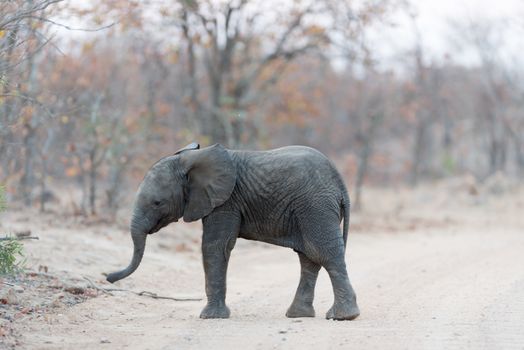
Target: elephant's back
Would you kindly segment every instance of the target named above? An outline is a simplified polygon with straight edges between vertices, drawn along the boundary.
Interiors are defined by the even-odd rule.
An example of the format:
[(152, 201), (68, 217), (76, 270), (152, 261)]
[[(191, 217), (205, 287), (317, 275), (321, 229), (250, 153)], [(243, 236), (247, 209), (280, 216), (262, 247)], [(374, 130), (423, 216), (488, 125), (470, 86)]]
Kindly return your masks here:
[(285, 147), (263, 151), (230, 151), (231, 156), (236, 159), (238, 164), (245, 170), (251, 170), (257, 168), (264, 170), (269, 170), (273, 173), (275, 172), (298, 171), (302, 172), (313, 170), (316, 168), (332, 169), (336, 171), (329, 159), (319, 151), (313, 148), (305, 146), (287, 146)]
[(288, 146), (266, 151), (229, 151), (237, 167), (237, 190), (251, 201), (256, 200), (264, 201), (270, 205), (276, 205), (283, 202), (292, 201), (300, 198), (309, 200), (313, 195), (317, 198), (324, 197), (339, 197), (346, 190), (340, 175), (329, 159), (320, 152), (312, 148), (303, 146)]

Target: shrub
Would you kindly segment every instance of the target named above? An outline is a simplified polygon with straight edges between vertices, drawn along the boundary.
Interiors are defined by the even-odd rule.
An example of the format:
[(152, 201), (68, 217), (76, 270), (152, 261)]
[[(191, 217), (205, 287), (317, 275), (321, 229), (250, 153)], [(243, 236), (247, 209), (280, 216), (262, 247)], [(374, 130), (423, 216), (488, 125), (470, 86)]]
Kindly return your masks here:
[(23, 245), (19, 241), (14, 238), (8, 238), (5, 240), (0, 242), (0, 275), (11, 275), (21, 271), (25, 262), (23, 251)]
[[(0, 240), (0, 275), (11, 275), (16, 273), (20, 271), (24, 265), (25, 261), (23, 253), (23, 245), (16, 238), (6, 237)], [(0, 187), (0, 212), (4, 211), (6, 207), (6, 203), (5, 198), (4, 191), (3, 187)]]

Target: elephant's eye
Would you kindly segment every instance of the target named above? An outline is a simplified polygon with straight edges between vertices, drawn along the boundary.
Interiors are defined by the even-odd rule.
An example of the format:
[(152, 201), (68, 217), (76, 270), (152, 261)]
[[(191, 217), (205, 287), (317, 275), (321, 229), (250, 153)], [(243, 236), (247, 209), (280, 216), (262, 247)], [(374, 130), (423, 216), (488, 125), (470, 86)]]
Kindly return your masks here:
[(160, 206), (161, 202), (157, 200), (152, 203), (156, 206)]

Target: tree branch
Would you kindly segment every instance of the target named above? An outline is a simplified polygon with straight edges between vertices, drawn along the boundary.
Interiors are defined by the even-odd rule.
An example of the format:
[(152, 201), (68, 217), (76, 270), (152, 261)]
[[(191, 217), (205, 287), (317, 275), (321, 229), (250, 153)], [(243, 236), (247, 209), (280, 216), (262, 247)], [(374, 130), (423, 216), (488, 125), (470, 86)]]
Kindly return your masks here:
[(51, 5), (64, 1), (65, 0), (45, 0), (40, 3), (35, 4), (27, 9), (19, 12), (15, 12), (15, 14), (3, 20), (0, 24), (0, 29), (4, 29), (8, 25), (14, 22), (19, 22), (27, 18), (32, 17), (34, 13), (44, 10)]
[(112, 27), (119, 23), (117, 20), (117, 22), (113, 22), (107, 25), (101, 27), (95, 28), (84, 28), (72, 27), (68, 25), (62, 24), (44, 17), (34, 16), (28, 16), (28, 18), (30, 18), (49, 23), (66, 29), (71, 31), (75, 31), (94, 32), (101, 31)]
[(26, 95), (9, 93), (2, 93), (4, 94), (0, 94), (0, 97), (14, 97), (22, 99), (30, 102), (37, 105), (43, 109), (50, 118), (54, 117), (54, 114), (42, 103), (36, 99)]

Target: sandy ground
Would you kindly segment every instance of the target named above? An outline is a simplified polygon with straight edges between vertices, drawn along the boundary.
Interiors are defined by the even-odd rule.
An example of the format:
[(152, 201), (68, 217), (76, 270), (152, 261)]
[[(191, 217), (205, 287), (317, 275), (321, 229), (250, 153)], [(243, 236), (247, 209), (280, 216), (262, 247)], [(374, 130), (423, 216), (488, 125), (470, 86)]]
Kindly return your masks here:
[[(524, 217), (524, 198), (522, 190), (494, 199), (488, 196), (462, 194), (460, 198), (428, 198), (432, 188), (417, 193), (398, 191), (368, 191), (367, 202), (377, 201), (372, 210), (353, 216), (354, 229), (349, 236), (347, 259), (351, 280), (357, 292), (361, 315), (357, 320), (349, 322), (327, 321), (323, 316), (332, 303), (332, 290), (326, 273), (322, 270), (316, 289), (316, 318), (289, 319), (283, 316), (293, 297), (299, 278), (299, 259), (291, 250), (264, 244), (240, 240), (233, 252), (229, 268), (227, 301), (232, 313), (228, 320), (202, 320), (197, 317), (206, 301), (179, 301), (154, 299), (125, 292), (103, 293), (71, 307), (62, 307), (43, 315), (26, 315), (14, 321), (17, 349), (243, 349), (348, 349), (524, 349)], [(131, 253), (131, 241), (124, 229), (108, 228), (103, 225), (79, 226), (65, 223), (51, 216), (30, 216), (19, 213), (8, 213), (3, 219), (4, 226), (14, 229), (28, 228), (41, 239), (26, 243), (29, 268), (46, 265), (50, 274), (86, 277), (105, 288), (102, 274), (126, 266)], [(136, 291), (147, 290), (164, 296), (204, 298), (204, 279), (199, 250), (200, 225), (175, 224), (150, 237), (142, 265), (132, 276), (115, 285)]]

